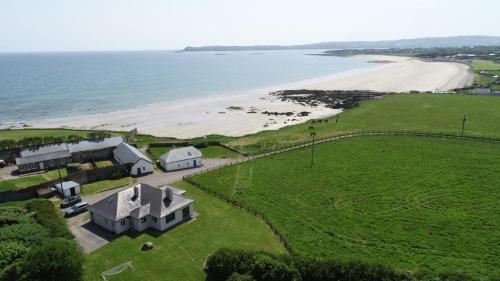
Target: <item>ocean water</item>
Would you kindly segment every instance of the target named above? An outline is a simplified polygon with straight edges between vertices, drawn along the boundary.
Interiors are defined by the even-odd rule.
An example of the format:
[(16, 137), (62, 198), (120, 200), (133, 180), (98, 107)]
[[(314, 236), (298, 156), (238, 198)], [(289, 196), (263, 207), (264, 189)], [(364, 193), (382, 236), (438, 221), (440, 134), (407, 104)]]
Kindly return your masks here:
[(0, 54), (0, 123), (5, 124), (96, 113), (108, 112), (138, 107), (153, 103), (224, 94), (230, 95), (244, 91), (263, 88), (363, 68), (374, 67), (361, 58), (347, 58), (312, 56), (307, 54), (322, 52), (319, 50), (291, 50), (293, 51), (231, 52), (182, 52), (160, 51), (122, 52), (51, 53)]

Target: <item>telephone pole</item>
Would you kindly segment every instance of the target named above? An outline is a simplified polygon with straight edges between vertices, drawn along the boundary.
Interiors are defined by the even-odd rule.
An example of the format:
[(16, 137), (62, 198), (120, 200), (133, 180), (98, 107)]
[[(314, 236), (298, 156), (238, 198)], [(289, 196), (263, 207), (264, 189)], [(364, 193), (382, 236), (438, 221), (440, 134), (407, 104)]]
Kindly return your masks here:
[(310, 136), (312, 137), (311, 154), (311, 168), (313, 168), (314, 158), (314, 153), (315, 137), (316, 135), (314, 127), (310, 127)]
[(465, 134), (464, 133), (465, 124), (467, 120), (466, 117), (466, 116), (465, 114), (462, 120), (462, 124), (461, 135)]

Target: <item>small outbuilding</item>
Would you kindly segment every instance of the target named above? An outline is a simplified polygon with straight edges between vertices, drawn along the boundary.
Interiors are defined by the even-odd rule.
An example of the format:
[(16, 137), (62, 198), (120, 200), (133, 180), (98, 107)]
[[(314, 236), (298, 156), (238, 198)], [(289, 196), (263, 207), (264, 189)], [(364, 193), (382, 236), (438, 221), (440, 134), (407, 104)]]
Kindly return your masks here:
[(130, 174), (133, 176), (139, 176), (153, 172), (153, 162), (136, 148), (128, 144), (124, 143), (120, 143), (113, 151), (113, 155), (115, 160), (120, 164), (127, 164), (131, 165)]
[(192, 146), (188, 146), (190, 147), (175, 148), (160, 156), (160, 166), (164, 168), (167, 171), (172, 171), (191, 168), (199, 167), (203, 165), (202, 158), (202, 154), (199, 150)]
[(55, 187), (58, 193), (65, 198), (72, 196), (79, 195), (81, 192), (81, 188), (79, 183), (72, 181), (68, 181), (64, 182), (55, 184)]

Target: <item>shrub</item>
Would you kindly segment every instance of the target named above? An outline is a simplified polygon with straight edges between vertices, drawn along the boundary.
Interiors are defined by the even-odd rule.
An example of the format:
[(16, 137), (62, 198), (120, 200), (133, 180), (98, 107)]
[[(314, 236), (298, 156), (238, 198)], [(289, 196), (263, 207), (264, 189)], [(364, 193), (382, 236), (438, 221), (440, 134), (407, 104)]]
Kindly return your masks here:
[(48, 240), (28, 253), (23, 259), (20, 266), (21, 271), (18, 275), (20, 281), (40, 281), (44, 280), (59, 281), (77, 281), (82, 280), (82, 273), (83, 255), (72, 241), (65, 239), (60, 238)]
[(49, 235), (48, 231), (41, 226), (42, 225), (31, 223), (33, 224), (16, 224), (4, 226), (0, 228), (0, 241), (6, 242), (7, 241), (16, 241), (27, 247), (31, 247), (39, 244), (45, 239), (50, 236)]
[(19, 242), (15, 241), (0, 241), (0, 269), (2, 269), (11, 264), (12, 262), (21, 257), (27, 252), (28, 252), (28, 248), (26, 246)]
[(56, 238), (58, 237), (71, 239), (74, 237), (71, 233), (67, 228), (64, 220), (61, 216), (55, 209), (53, 205), (50, 201), (46, 200), (30, 200), (26, 205), (27, 210), (34, 213), (33, 216), (36, 222), (46, 228), (50, 232), (51, 237)]
[(252, 276), (248, 275), (243, 275), (238, 273), (234, 273), (226, 280), (229, 281), (256, 281)]

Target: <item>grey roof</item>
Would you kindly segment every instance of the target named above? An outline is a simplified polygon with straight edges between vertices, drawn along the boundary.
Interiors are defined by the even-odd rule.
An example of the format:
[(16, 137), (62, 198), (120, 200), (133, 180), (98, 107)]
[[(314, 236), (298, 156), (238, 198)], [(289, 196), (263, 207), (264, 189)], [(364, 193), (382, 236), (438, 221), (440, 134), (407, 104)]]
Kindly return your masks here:
[(57, 151), (38, 155), (34, 155), (30, 156), (16, 158), (16, 165), (19, 165), (31, 163), (36, 163), (51, 160), (59, 159), (69, 157), (71, 157), (71, 153), (67, 150), (63, 150), (61, 151)]
[[(161, 218), (177, 210), (190, 204), (194, 200), (172, 192), (172, 200), (168, 199), (166, 191), (161, 189), (150, 186), (146, 184), (139, 184), (115, 193), (89, 206), (88, 210), (98, 214), (110, 220), (117, 221), (129, 216), (136, 218), (141, 218), (147, 215), (151, 215), (158, 218)], [(135, 194), (137, 190), (137, 195)]]
[(192, 146), (187, 146), (189, 147), (185, 147), (172, 149), (166, 153), (160, 156), (160, 159), (166, 163), (171, 163), (179, 161), (185, 160), (202, 157), (202, 153), (199, 150)]
[[(79, 183), (72, 181), (64, 181), (66, 182), (62, 182), (62, 188), (63, 190), (78, 186), (80, 185)], [(60, 186), (61, 188), (61, 183), (58, 183), (54, 185), (59, 188)]]
[(136, 148), (127, 144), (122, 142), (113, 150), (113, 154), (114, 154), (116, 159), (120, 164), (135, 163), (141, 159), (143, 159), (151, 163), (153, 162), (148, 158), (148, 157), (143, 154)]
[(69, 149), (71, 153), (86, 151), (93, 151), (98, 150), (115, 147), (119, 145), (119, 144), (123, 142), (123, 140), (121, 136), (116, 136), (118, 137), (113, 137), (96, 140), (86, 140), (80, 141), (76, 143), (69, 143), (68, 145), (68, 149)]
[(53, 144), (37, 146), (30, 147), (21, 149), (20, 154), (21, 157), (26, 157), (45, 154), (63, 151), (69, 151), (66, 143), (63, 143), (59, 144)]

